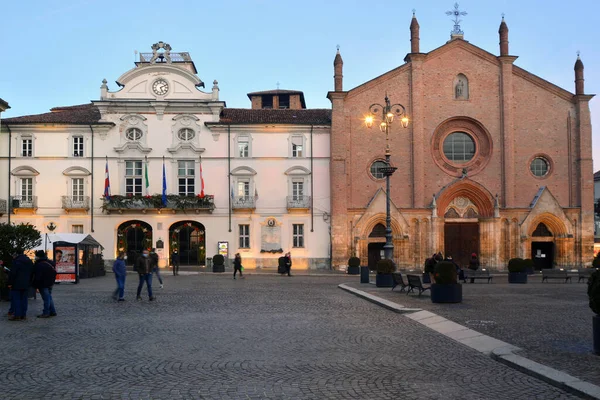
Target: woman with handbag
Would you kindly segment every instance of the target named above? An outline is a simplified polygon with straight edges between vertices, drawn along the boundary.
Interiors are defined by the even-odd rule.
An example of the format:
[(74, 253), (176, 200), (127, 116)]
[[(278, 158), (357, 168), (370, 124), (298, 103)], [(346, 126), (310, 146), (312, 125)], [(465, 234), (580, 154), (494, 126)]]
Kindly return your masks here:
[(239, 270), (240, 278), (240, 279), (244, 279), (242, 272), (243, 270), (242, 261), (240, 253), (236, 253), (235, 255), (234, 262), (234, 270), (233, 279), (236, 279), (236, 274)]

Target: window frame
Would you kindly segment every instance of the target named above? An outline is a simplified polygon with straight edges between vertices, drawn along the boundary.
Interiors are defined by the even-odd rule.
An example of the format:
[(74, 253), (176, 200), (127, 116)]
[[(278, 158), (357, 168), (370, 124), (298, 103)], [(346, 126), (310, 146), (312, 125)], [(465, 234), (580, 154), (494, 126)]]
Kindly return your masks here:
[[(35, 197), (34, 190), (34, 177), (29, 176), (19, 177), (19, 196), (22, 200), (29, 201), (33, 201), (34, 195)], [(24, 182), (29, 180), (29, 184), (25, 191), (29, 193), (24, 194)]]
[(82, 224), (72, 224), (71, 227), (71, 233), (78, 234), (83, 234), (84, 232), (84, 225)]
[[(529, 159), (528, 168), (530, 174), (536, 179), (542, 180), (546, 179), (552, 175), (554, 168), (554, 164), (552, 159), (546, 154), (538, 153), (533, 156)], [(546, 164), (547, 169), (545, 174), (540, 176), (536, 175), (532, 169), (533, 162), (538, 159), (543, 160)]]
[(293, 223), (292, 226), (292, 248), (305, 248), (305, 238), (304, 223)]
[[(128, 127), (126, 130), (124, 135), (126, 140), (130, 142), (139, 142), (143, 139), (144, 135), (144, 131), (141, 129), (137, 127)], [(131, 132), (132, 131), (137, 131), (141, 134), (140, 135), (138, 138), (130, 139), (128, 136), (129, 132)]]
[[(177, 188), (179, 196), (195, 196), (196, 192), (196, 164), (195, 160), (177, 160)], [(185, 174), (179, 174), (182, 170), (181, 164), (186, 164), (183, 168)], [(184, 182), (183, 186), (187, 189), (183, 192), (181, 191), (182, 183), (182, 179)], [(189, 173), (191, 170), (192, 174)], [(190, 193), (190, 188), (192, 189)]]
[(386, 167), (387, 163), (382, 159), (377, 159), (373, 161), (370, 163), (368, 171), (370, 177), (375, 180), (381, 180), (385, 179), (385, 175), (381, 172), (381, 177), (376, 176), (373, 172), (373, 168), (376, 163), (380, 163), (384, 164), (380, 167)]
[[(82, 135), (73, 135), (71, 139), (71, 156), (74, 157), (84, 157), (85, 153), (85, 145), (84, 136)], [(80, 140), (80, 143), (76, 143), (79, 142)]]
[[(180, 142), (190, 142), (194, 140), (196, 136), (196, 132), (194, 129), (187, 127), (181, 127), (177, 132), (177, 137)], [(186, 131), (185, 139), (181, 137), (181, 133), (183, 132)], [(189, 134), (191, 131), (191, 137)]]
[[(25, 135), (27, 136), (22, 136), (20, 139), (20, 153), (19, 151), (20, 156), (25, 158), (29, 158), (33, 157), (33, 144), (34, 140), (33, 136)], [(25, 145), (27, 141), (28, 143), (28, 150), (25, 150)]]
[[(70, 189), (71, 199), (74, 203), (79, 202), (83, 202), (85, 198), (85, 179), (82, 177), (71, 177), (71, 182)], [(80, 194), (76, 194), (76, 191), (80, 192)]]
[(238, 224), (238, 244), (240, 249), (249, 249), (251, 248), (250, 241), (250, 224)]
[[(246, 135), (244, 134), (242, 135), (238, 135), (236, 138), (236, 158), (250, 158), (251, 156), (251, 139), (250, 135)], [(240, 148), (242, 143), (245, 143), (245, 155), (243, 155)], [(243, 141), (240, 139), (244, 139)]]
[[(125, 196), (141, 196), (143, 193), (143, 160), (125, 160), (125, 186), (124, 190)], [(128, 192), (128, 186), (132, 186), (133, 190), (132, 192)], [(128, 167), (128, 163), (134, 163), (131, 169)], [(136, 173), (138, 169), (136, 163), (139, 163), (139, 175)], [(139, 193), (135, 190), (139, 185)], [(128, 170), (132, 171), (131, 175), (128, 174)], [(136, 182), (139, 178), (139, 184)], [(132, 180), (130, 185), (129, 180)]]

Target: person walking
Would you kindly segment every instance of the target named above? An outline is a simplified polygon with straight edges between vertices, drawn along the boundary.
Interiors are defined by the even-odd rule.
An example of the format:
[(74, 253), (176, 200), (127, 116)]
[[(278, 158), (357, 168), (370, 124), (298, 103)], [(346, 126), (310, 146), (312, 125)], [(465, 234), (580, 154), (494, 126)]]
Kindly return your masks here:
[(159, 257), (157, 253), (155, 248), (152, 248), (151, 253), (150, 251), (149, 256), (152, 262), (152, 274), (156, 273), (158, 279), (160, 284), (160, 288), (162, 289), (164, 287), (162, 277), (161, 277), (158, 264), (159, 264)]
[(117, 284), (117, 287), (113, 293), (113, 299), (120, 302), (125, 301), (124, 296), (124, 291), (126, 276), (126, 267), (124, 259), (125, 253), (123, 252), (119, 252), (118, 256), (113, 265), (113, 270)]
[(171, 259), (173, 270), (173, 275), (175, 276), (179, 274), (179, 255), (177, 249), (174, 249), (172, 253)]
[(35, 252), (33, 287), (39, 291), (43, 300), (43, 309), (42, 314), (38, 315), (37, 318), (49, 318), (57, 315), (52, 296), (52, 290), (56, 277), (56, 272), (52, 262), (48, 258), (46, 252), (39, 250)]
[(136, 300), (141, 300), (141, 292), (145, 281), (146, 284), (150, 302), (155, 300), (152, 293), (152, 262), (149, 256), (149, 251), (146, 249), (144, 249), (141, 257), (136, 260), (136, 270), (139, 275), (139, 284), (137, 290), (137, 295)]
[(26, 320), (26, 317), (28, 305), (28, 292), (32, 282), (34, 267), (33, 263), (28, 257), (24, 255), (22, 249), (17, 249), (15, 253), (11, 269), (8, 280), (8, 285), (11, 290), (11, 308), (13, 309), (14, 315), (9, 318), (10, 321), (21, 321)]
[(242, 272), (243, 268), (242, 263), (242, 259), (240, 253), (236, 253), (235, 255), (234, 262), (234, 268), (233, 279), (236, 279), (236, 274), (239, 270), (240, 278), (240, 279), (244, 279)]
[(291, 276), (291, 270), (292, 264), (291, 253), (289, 252), (288, 251), (285, 255), (285, 263), (286, 271), (288, 276)]

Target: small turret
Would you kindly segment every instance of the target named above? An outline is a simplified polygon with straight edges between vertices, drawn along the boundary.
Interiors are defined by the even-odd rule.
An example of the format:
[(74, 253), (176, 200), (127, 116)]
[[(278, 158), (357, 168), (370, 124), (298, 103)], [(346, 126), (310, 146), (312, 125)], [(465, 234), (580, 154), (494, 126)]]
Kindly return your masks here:
[(499, 28), (500, 46), (500, 55), (503, 56), (508, 56), (509, 54), (509, 45), (508, 36), (509, 30), (505, 21), (504, 16), (502, 16), (502, 20)]
[(343, 61), (339, 49), (338, 45), (336, 55), (334, 61), (334, 91), (338, 92), (343, 90)]
[(103, 78), (101, 88), (100, 86), (101, 92), (100, 99), (103, 100), (107, 99), (108, 97), (107, 92), (108, 94), (108, 91), (107, 80)]
[(413, 9), (413, 15), (410, 26), (411, 40), (411, 53), (419, 53), (420, 51), (420, 42), (419, 33), (420, 27), (415, 14), (415, 12)]
[(584, 66), (580, 58), (579, 52), (577, 58), (574, 68), (575, 74), (575, 78), (576, 94), (578, 95), (582, 95), (585, 93), (584, 90)]

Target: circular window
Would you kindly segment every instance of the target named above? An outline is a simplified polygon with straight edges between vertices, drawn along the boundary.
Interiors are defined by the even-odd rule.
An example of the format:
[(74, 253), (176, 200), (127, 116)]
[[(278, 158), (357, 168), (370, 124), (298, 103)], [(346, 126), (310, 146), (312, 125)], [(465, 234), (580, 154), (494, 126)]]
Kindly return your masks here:
[(136, 128), (129, 128), (126, 132), (126, 136), (127, 140), (134, 141), (136, 141), (142, 138), (143, 134), (143, 133), (140, 129)]
[(549, 164), (547, 160), (541, 157), (537, 157), (532, 160), (532, 161), (530, 165), (530, 169), (534, 176), (539, 177), (543, 177), (547, 175), (549, 171)]
[(457, 164), (463, 164), (473, 159), (475, 155), (475, 142), (471, 136), (463, 132), (454, 132), (446, 137), (443, 144), (443, 152), (447, 159)]
[(184, 129), (179, 130), (178, 134), (178, 138), (183, 141), (187, 141), (192, 140), (195, 136), (195, 131), (191, 129), (187, 128), (182, 128)]
[(381, 169), (388, 166), (388, 165), (385, 161), (377, 160), (372, 163), (370, 168), (370, 172), (373, 178), (378, 179), (382, 179), (386, 176), (385, 175)]

